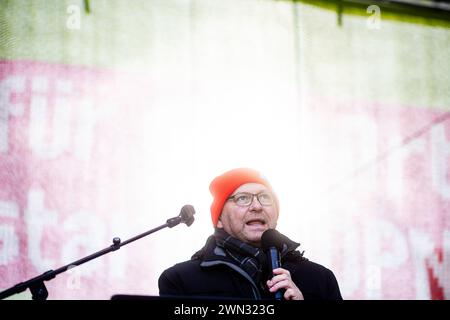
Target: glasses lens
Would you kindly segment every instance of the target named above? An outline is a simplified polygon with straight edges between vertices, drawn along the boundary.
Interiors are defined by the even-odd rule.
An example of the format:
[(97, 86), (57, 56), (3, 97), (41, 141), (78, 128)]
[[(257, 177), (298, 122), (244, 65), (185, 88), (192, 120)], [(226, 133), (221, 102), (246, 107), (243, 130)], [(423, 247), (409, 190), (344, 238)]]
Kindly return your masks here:
[(243, 193), (239, 194), (236, 194), (234, 197), (235, 202), (237, 205), (244, 206), (248, 205), (251, 203), (253, 196), (254, 195)]
[(269, 205), (273, 204), (273, 197), (268, 193), (262, 193), (258, 194), (258, 199), (262, 205)]

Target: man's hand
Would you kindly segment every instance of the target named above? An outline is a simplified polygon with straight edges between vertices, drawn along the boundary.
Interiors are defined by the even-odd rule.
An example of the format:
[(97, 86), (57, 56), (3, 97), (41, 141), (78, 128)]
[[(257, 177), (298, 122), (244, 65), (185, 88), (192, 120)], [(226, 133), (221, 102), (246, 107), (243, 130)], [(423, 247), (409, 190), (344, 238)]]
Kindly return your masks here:
[(290, 273), (288, 270), (281, 268), (273, 269), (274, 277), (266, 282), (270, 292), (275, 292), (280, 289), (285, 289), (284, 298), (287, 300), (304, 300), (303, 295), (299, 289), (292, 280)]

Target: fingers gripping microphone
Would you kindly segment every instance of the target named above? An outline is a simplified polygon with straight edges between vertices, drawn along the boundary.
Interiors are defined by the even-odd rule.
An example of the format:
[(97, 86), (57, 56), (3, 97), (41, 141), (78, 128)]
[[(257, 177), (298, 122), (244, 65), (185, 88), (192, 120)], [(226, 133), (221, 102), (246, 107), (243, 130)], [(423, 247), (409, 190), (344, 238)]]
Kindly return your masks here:
[(195, 211), (192, 205), (186, 205), (182, 207), (180, 214), (176, 217), (168, 219), (166, 223), (167, 223), (168, 227), (171, 228), (179, 224), (180, 223), (184, 223), (188, 226), (192, 225), (194, 221), (194, 217)]
[[(271, 276), (273, 279), (274, 273), (273, 275), (273, 270), (281, 267), (280, 251), (282, 251), (283, 243), (279, 232), (273, 229), (268, 229), (262, 234), (261, 241), (261, 246), (264, 252), (266, 252), (269, 262), (270, 270), (272, 270), (272, 274)], [(280, 289), (275, 292), (275, 300), (281, 300), (284, 294), (284, 290)]]

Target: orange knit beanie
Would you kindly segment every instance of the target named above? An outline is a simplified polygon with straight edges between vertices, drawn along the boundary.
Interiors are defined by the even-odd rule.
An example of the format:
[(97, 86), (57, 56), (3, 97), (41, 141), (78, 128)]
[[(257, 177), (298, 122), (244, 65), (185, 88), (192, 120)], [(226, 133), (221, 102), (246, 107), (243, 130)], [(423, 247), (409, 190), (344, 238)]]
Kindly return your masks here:
[[(214, 178), (209, 187), (210, 191), (214, 198), (211, 207), (211, 216), (214, 227), (216, 227), (218, 221), (222, 211), (224, 204), (230, 195), (240, 186), (247, 183), (258, 183), (264, 185), (272, 191), (272, 188), (268, 181), (256, 170), (248, 168), (238, 168), (226, 172), (218, 177)], [(275, 195), (277, 207), (278, 207), (278, 201)]]

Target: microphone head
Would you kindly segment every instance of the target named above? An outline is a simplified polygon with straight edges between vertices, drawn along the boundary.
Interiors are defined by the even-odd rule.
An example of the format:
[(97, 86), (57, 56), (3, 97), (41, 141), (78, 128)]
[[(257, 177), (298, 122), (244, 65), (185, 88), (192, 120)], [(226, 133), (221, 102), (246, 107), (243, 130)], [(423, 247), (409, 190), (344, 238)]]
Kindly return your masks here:
[(269, 248), (274, 247), (278, 249), (276, 250), (282, 251), (283, 247), (283, 237), (279, 232), (274, 229), (269, 229), (265, 231), (264, 231), (261, 237), (261, 248), (266, 252)]
[(186, 205), (182, 207), (179, 217), (180, 216), (181, 218), (181, 222), (185, 223), (188, 226), (192, 225), (193, 221), (194, 223), (194, 218), (195, 210), (192, 205)]

